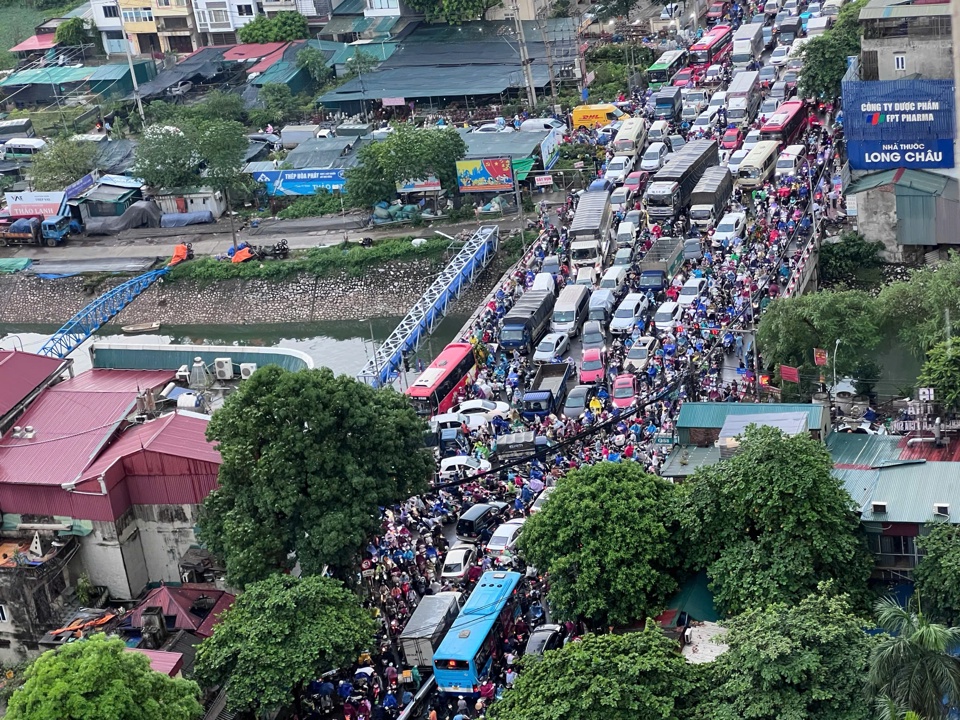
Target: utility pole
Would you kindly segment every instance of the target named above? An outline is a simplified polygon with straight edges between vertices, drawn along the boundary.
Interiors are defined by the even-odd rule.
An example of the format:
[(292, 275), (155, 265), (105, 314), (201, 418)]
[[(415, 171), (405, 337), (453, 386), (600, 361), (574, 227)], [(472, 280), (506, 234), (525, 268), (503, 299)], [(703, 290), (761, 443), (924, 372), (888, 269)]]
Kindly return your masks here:
[[(123, 27), (123, 39), (130, 72), (134, 96), (143, 128), (146, 124), (145, 116), (138, 83), (135, 72), (132, 55), (130, 49), (130, 39), (125, 27)], [(120, 7), (119, 3), (115, 3), (121, 22), (123, 26), (123, 11)]]
[(554, 70), (553, 52), (541, 19), (538, 16), (537, 24), (542, 36), (546, 54), (546, 58), (549, 76), (551, 96), (551, 101), (553, 105), (557, 105), (557, 93), (556, 80)]
[(528, 102), (530, 111), (533, 111), (537, 103), (536, 92), (532, 71), (532, 64), (526, 43), (525, 35), (522, 22), (520, 16), (518, 0), (513, 0), (512, 4), (514, 11), (514, 20), (517, 33), (521, 63), (523, 68), (525, 78)]

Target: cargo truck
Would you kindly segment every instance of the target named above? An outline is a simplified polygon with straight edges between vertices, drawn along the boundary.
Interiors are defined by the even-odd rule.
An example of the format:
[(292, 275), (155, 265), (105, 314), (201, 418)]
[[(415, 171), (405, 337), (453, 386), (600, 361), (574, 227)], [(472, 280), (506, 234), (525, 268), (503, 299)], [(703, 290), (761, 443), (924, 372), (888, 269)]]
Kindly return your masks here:
[(608, 193), (603, 190), (586, 192), (580, 197), (574, 217), (568, 232), (571, 243), (571, 260), (574, 268), (602, 265), (609, 251), (610, 245), (610, 232), (612, 216)]
[(539, 367), (530, 387), (524, 394), (522, 400), (522, 417), (526, 420), (530, 421), (538, 417), (542, 419), (551, 414), (559, 414), (567, 395), (567, 384), (573, 373), (572, 367), (564, 362), (543, 364)]
[(734, 36), (731, 58), (734, 69), (744, 69), (753, 62), (761, 59), (764, 48), (763, 29), (764, 25), (759, 23), (740, 26)]
[(675, 220), (690, 207), (690, 198), (693, 190), (707, 168), (718, 164), (719, 158), (718, 144), (713, 140), (696, 140), (686, 144), (679, 153), (654, 175), (644, 194), (644, 199), (649, 223)]
[(525, 353), (531, 352), (534, 346), (538, 343), (549, 326), (557, 296), (548, 290), (529, 290), (522, 296), (505, 316), (500, 334), (500, 346), (506, 350), (518, 350)]
[(58, 246), (69, 236), (70, 220), (69, 216), (55, 216), (45, 220), (40, 216), (24, 217), (16, 220), (9, 224), (0, 224), (0, 243), (5, 246), (27, 244), (44, 244), (50, 247)]
[(677, 237), (661, 237), (655, 241), (639, 263), (640, 277), (640, 289), (645, 292), (649, 290), (656, 292), (664, 290), (680, 268), (683, 262), (683, 238)]
[(460, 612), (461, 606), (461, 592), (441, 592), (434, 595), (423, 596), (399, 637), (399, 643), (407, 665), (424, 668), (433, 667), (433, 654)]
[(716, 224), (724, 212), (733, 190), (733, 178), (727, 166), (717, 166), (708, 168), (694, 189), (691, 198), (690, 219), (692, 224), (702, 229), (706, 229)]

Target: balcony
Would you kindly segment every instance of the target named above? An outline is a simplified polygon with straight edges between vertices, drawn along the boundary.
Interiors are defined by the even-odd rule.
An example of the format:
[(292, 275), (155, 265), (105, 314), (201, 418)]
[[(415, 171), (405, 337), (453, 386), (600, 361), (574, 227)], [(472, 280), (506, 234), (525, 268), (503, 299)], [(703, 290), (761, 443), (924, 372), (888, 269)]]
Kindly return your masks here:
[(269, 14), (273, 12), (290, 11), (297, 11), (297, 5), (296, 0), (263, 0), (263, 9), (265, 14)]
[(154, 0), (154, 16), (159, 17), (163, 16), (180, 18), (191, 16), (191, 8), (186, 0)]
[(192, 15), (184, 17), (157, 17), (157, 30), (159, 34), (189, 36), (194, 34), (195, 27)]

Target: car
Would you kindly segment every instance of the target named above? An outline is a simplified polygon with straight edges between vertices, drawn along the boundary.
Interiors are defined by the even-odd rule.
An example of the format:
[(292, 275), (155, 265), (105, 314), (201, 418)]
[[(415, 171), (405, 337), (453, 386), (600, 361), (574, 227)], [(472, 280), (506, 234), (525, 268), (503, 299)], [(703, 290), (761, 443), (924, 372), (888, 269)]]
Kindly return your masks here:
[(748, 132), (744, 139), (742, 149), (748, 151), (753, 149), (760, 140), (760, 130), (755, 129)]
[(487, 123), (475, 129), (473, 132), (480, 133), (507, 133), (514, 132), (514, 128), (509, 125), (500, 125), (496, 123)]
[(627, 175), (631, 174), (634, 164), (634, 157), (616, 156), (610, 160), (606, 167), (606, 171), (603, 178), (617, 184), (623, 183)]
[(791, 15), (798, 15), (800, 10), (800, 4), (799, 0), (785, 0), (783, 7), (783, 10), (788, 12)]
[(783, 22), (790, 17), (790, 13), (785, 10), (782, 10), (776, 14), (773, 24), (774, 32), (779, 33)]
[(553, 275), (560, 273), (561, 267), (560, 259), (558, 255), (551, 255), (545, 257), (541, 265), (541, 272), (549, 273)]
[(567, 418), (578, 418), (587, 410), (590, 400), (597, 394), (597, 388), (593, 385), (579, 384), (568, 392), (568, 394), (562, 409), (562, 415)]
[[(601, 322), (596, 320), (590, 320), (584, 323), (581, 337), (582, 347), (583, 351), (594, 349), (604, 350), (607, 342), (606, 333)], [(624, 250), (630, 251), (629, 247)]]
[(702, 80), (703, 85), (712, 86), (721, 84), (723, 79), (723, 66), (715, 64), (708, 67)]
[(784, 67), (785, 71), (793, 71), (802, 72), (804, 64), (803, 57), (791, 56), (787, 63)]
[(611, 401), (614, 406), (623, 409), (629, 408), (636, 403), (638, 388), (637, 377), (633, 374), (621, 374), (616, 377), (613, 382), (611, 394)]
[(540, 511), (545, 503), (555, 490), (555, 486), (548, 486), (543, 489), (529, 509), (530, 514), (534, 514)]
[(683, 241), (683, 259), (692, 261), (695, 260), (699, 260), (703, 258), (703, 250), (701, 238), (695, 237), (693, 238), (688, 238)]
[(726, 97), (726, 91), (717, 91), (712, 95), (708, 104), (708, 108), (717, 111), (723, 106), (725, 105)]
[(193, 86), (192, 82), (188, 80), (180, 80), (176, 85), (168, 88), (166, 93), (172, 96), (184, 96), (190, 92)]
[(694, 304), (705, 291), (708, 283), (704, 277), (692, 277), (683, 284), (677, 299), (678, 304), (682, 307), (687, 307)]
[(706, 14), (706, 19), (708, 23), (715, 23), (721, 20), (729, 10), (729, 3), (725, 0), (721, 0), (711, 4)]
[(476, 415), (482, 416), (489, 421), (496, 417), (506, 417), (510, 411), (510, 405), (506, 402), (481, 399), (474, 399), (465, 401), (452, 409), (452, 412), (456, 412), (467, 416)]
[(502, 524), (496, 529), (485, 547), (485, 554), (492, 557), (499, 557), (504, 558), (512, 555), (523, 528), (526, 518), (514, 518)]
[(670, 3), (664, 6), (660, 14), (660, 20), (669, 20), (679, 16), (681, 12), (681, 7), (679, 3)]
[(784, 72), (781, 82), (785, 83), (787, 91), (787, 96), (791, 97), (799, 84), (800, 74), (798, 71), (789, 69)]
[(732, 128), (725, 131), (720, 142), (720, 148), (731, 151), (739, 149), (743, 142), (743, 133), (741, 129), (737, 128)]
[(768, 118), (774, 114), (780, 103), (780, 102), (777, 98), (767, 97), (762, 102), (758, 111), (758, 116)]
[(605, 377), (606, 355), (604, 350), (592, 348), (583, 352), (579, 370), (579, 382), (582, 384), (592, 384), (603, 383)]
[(625, 267), (629, 268), (633, 263), (633, 249), (628, 247), (618, 249), (615, 255), (611, 267)]
[(685, 87), (688, 83), (695, 84), (696, 80), (694, 70), (690, 68), (685, 68), (676, 74), (670, 84), (675, 87)]
[(641, 227), (643, 223), (643, 217), (644, 215), (642, 210), (633, 210), (628, 212), (624, 218), (623, 222), (629, 222), (633, 224), (637, 228)]
[(677, 153), (686, 145), (686, 141), (680, 134), (675, 134), (667, 136), (667, 143), (671, 153)]
[(429, 419), (429, 425), (434, 432), (449, 428), (459, 428), (465, 425), (472, 431), (481, 429), (487, 426), (488, 422), (486, 418), (480, 415), (468, 415), (451, 412), (435, 415)]
[(632, 189), (635, 195), (643, 193), (649, 180), (649, 173), (642, 171), (636, 171), (630, 173), (624, 180), (623, 186)]
[(569, 336), (565, 333), (554, 332), (546, 334), (537, 346), (533, 356), (533, 362), (538, 363), (550, 363), (563, 356), (569, 349)]
[(704, 109), (699, 104), (688, 103), (683, 105), (681, 112), (681, 122), (688, 122), (692, 123)]
[(616, 122), (600, 128), (597, 132), (597, 144), (604, 145), (615, 139), (617, 133), (622, 125), (622, 122)]
[(641, 372), (645, 371), (653, 357), (654, 353), (659, 342), (657, 338), (645, 336), (637, 339), (630, 348), (625, 359), (624, 368), (632, 372)]
[(751, 19), (749, 24), (757, 24), (764, 25), (768, 24), (769, 20), (768, 16), (764, 13), (761, 12), (753, 15)]
[(725, 240), (731, 240), (737, 236), (742, 236), (746, 223), (746, 214), (742, 212), (727, 212), (721, 219), (717, 225), (712, 239), (715, 243)]
[(807, 8), (802, 12), (800, 14), (803, 29), (805, 33), (807, 29), (807, 22), (811, 19), (821, 17), (821, 7), (820, 3), (815, 2), (808, 4)]
[(661, 169), (666, 161), (669, 150), (665, 142), (653, 142), (644, 153), (641, 159), (640, 166), (641, 170), (654, 173)]
[(449, 549), (446, 554), (440, 576), (442, 580), (454, 582), (461, 582), (465, 581), (470, 568), (476, 562), (477, 551), (474, 545), (462, 542), (458, 542)]
[(758, 76), (760, 83), (766, 86), (772, 85), (777, 80), (779, 72), (779, 66), (767, 64), (760, 68)]
[(628, 293), (617, 307), (609, 326), (610, 332), (614, 334), (628, 334), (632, 333), (637, 323), (649, 308), (649, 299), (643, 293)]
[(452, 457), (445, 458), (440, 461), (440, 470), (437, 477), (442, 481), (446, 482), (458, 479), (460, 477), (472, 477), (479, 474), (489, 472), (491, 468), (491, 462), (466, 455), (460, 455)]
[(749, 153), (749, 150), (742, 148), (732, 153), (727, 162), (727, 166), (730, 171), (732, 176), (736, 177), (740, 166), (745, 158)]
[(785, 65), (789, 59), (792, 50), (790, 45), (778, 45), (772, 53), (769, 60), (772, 66), (777, 67)]
[(633, 190), (624, 186), (619, 186), (610, 196), (610, 204), (611, 208), (616, 209), (621, 206), (627, 206), (630, 204), (634, 194)]
[(706, 130), (712, 128), (716, 122), (717, 110), (708, 109), (703, 112), (692, 125), (691, 130), (694, 133), (699, 130)]
[(524, 657), (534, 657), (542, 655), (546, 652), (563, 647), (565, 634), (561, 625), (551, 624), (544, 624), (532, 631), (525, 647), (524, 653)]

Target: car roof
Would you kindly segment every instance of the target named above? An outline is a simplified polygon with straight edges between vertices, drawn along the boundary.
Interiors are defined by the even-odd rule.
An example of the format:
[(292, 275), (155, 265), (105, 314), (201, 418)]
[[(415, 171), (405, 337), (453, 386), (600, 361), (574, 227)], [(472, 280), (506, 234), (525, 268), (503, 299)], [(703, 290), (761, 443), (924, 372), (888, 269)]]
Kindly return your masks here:
[(625, 373), (617, 376), (614, 380), (614, 385), (623, 384), (632, 384), (636, 381), (636, 377), (631, 373)]
[(589, 355), (592, 360), (594, 357), (599, 358), (601, 351), (596, 348), (591, 348), (583, 352), (582, 359), (587, 360)]
[(693, 277), (684, 282), (683, 287), (693, 287), (698, 286), (706, 282), (705, 278)]

